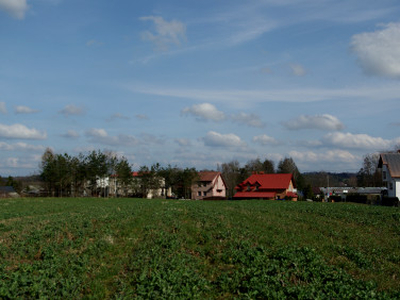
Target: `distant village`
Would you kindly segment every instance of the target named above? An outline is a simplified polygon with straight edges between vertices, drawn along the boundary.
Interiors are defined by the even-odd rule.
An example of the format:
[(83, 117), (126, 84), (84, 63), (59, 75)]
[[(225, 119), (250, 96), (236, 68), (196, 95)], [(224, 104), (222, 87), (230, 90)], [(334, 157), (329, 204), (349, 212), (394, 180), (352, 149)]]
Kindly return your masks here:
[(257, 159), (251, 160), (241, 167), (237, 160), (218, 165), (217, 170), (197, 170), (193, 168), (180, 168), (172, 166), (163, 167), (157, 164), (148, 167), (143, 165), (138, 171), (133, 171), (127, 159), (106, 152), (96, 151), (74, 157), (67, 154), (57, 154), (46, 148), (40, 167), (40, 175), (15, 178), (11, 177), (0, 179), (0, 198), (23, 197), (126, 197), (204, 200), (285, 200), (292, 201), (351, 202), (368, 204), (398, 206), (400, 195), (400, 151), (366, 155), (360, 171), (356, 173), (330, 173), (322, 172), (300, 173), (292, 158), (287, 157), (278, 162), (276, 169), (273, 161)]

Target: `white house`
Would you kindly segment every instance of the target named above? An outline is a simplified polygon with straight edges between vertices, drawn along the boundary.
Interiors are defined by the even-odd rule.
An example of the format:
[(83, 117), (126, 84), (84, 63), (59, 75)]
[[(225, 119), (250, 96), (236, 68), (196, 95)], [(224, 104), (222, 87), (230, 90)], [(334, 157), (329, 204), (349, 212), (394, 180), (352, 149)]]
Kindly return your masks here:
[(400, 200), (400, 152), (395, 153), (384, 153), (380, 154), (380, 156), (378, 168), (382, 168), (382, 177), (383, 181), (387, 183), (388, 197), (396, 197)]

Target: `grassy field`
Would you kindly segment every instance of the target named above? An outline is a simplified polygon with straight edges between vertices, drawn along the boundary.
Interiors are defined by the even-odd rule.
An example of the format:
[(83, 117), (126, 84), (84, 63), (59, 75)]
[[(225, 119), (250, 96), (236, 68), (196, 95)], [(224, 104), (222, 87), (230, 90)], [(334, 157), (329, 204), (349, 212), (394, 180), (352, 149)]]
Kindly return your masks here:
[(344, 203), (318, 203), (271, 201), (226, 201), (214, 202), (166, 200), (117, 199), (6, 199), (0, 201), (0, 298), (130, 298), (134, 297), (147, 298), (306, 298), (400, 298), (400, 210), (396, 208), (369, 206)]

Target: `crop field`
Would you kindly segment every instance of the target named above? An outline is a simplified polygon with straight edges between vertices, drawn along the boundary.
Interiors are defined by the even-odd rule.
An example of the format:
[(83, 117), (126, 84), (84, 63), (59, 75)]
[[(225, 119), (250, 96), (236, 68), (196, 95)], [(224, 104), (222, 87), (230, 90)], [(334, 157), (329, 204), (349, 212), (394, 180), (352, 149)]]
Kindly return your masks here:
[(400, 210), (396, 208), (371, 206), (343, 203), (321, 203), (270, 201), (202, 201), (82, 198), (36, 199), (0, 199), (0, 298), (97, 298), (215, 298), (266, 298), (270, 299), (299, 298), (307, 299), (322, 298), (387, 298), (400, 299)]

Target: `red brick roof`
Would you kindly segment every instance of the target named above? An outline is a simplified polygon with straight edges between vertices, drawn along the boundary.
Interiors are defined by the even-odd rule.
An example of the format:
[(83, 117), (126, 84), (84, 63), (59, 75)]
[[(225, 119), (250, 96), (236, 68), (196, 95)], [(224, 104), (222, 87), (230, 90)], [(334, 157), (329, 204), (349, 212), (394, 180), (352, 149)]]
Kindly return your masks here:
[[(259, 184), (259, 190), (269, 190), (274, 189), (272, 190), (281, 189), (287, 189), (289, 186), (290, 181), (294, 179), (292, 174), (253, 174), (247, 179), (243, 182), (237, 186), (237, 190), (247, 186), (249, 184), (253, 186), (257, 183)], [(292, 185), (295, 185), (294, 181)]]

